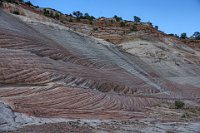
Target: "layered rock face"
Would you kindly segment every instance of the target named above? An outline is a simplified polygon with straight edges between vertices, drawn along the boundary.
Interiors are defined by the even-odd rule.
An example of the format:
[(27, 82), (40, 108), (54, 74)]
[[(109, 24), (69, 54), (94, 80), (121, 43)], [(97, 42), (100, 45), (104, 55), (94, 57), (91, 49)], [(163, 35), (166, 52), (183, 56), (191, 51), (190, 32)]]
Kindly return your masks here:
[(185, 100), (189, 100), (193, 103), (198, 104), (196, 100), (200, 98), (200, 69), (199, 65), (200, 59), (200, 53), (185, 46), (180, 46), (169, 40), (164, 43), (159, 41), (155, 42), (148, 40), (131, 41), (120, 44), (120, 48), (115, 45), (108, 42), (72, 31), (61, 25), (47, 22), (33, 21), (24, 17), (16, 18), (0, 10), (0, 91), (0, 100), (10, 105), (14, 111), (38, 117), (68, 118), (107, 119), (128, 119), (136, 117), (146, 117), (145, 112), (146, 108), (156, 105), (162, 102), (179, 99)]
[[(40, 108), (44, 108), (43, 105), (47, 107), (44, 111), (54, 111), (52, 112), (56, 117), (55, 111), (62, 110), (66, 117), (71, 117), (71, 114), (66, 116), (67, 110), (76, 114), (83, 114), (82, 111), (89, 112), (97, 116), (103, 114), (107, 111), (124, 111), (139, 110), (143, 108), (147, 105), (153, 105), (158, 101), (151, 98), (132, 96), (143, 92), (146, 93), (158, 93), (160, 87), (155, 84), (152, 80), (148, 78), (138, 70), (134, 69), (134, 64), (131, 59), (118, 50), (114, 45), (92, 38), (75, 33), (66, 29), (60, 29), (39, 23), (35, 23), (28, 25), (13, 17), (1, 11), (1, 42), (0, 46), (1, 66), (1, 97), (5, 97), (5, 100), (9, 102), (16, 110), (37, 115), (46, 114), (47, 116), (52, 113), (44, 113), (34, 114), (35, 110), (43, 111), (35, 108), (34, 105)], [(137, 103), (141, 101), (141, 105)], [(62, 116), (62, 113), (58, 113), (58, 114)], [(111, 113), (111, 117), (115, 113)], [(39, 105), (39, 100), (42, 105)], [(52, 101), (56, 102), (54, 105)], [(52, 104), (52, 110), (50, 109)]]

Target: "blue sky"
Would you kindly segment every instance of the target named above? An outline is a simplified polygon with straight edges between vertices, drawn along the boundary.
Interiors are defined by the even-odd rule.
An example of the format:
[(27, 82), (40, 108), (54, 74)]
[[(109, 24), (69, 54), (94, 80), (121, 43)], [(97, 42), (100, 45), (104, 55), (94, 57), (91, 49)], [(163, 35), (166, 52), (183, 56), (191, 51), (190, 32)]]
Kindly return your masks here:
[(196, 31), (200, 31), (200, 0), (31, 0), (32, 3), (41, 7), (50, 7), (60, 11), (66, 14), (72, 13), (74, 11), (80, 11), (84, 13), (88, 13), (96, 17), (102, 17), (100, 16), (108, 17), (112, 17), (115, 15), (121, 16), (124, 20), (133, 20), (133, 16), (139, 16), (144, 22), (151, 21), (154, 25), (158, 25), (160, 30), (168, 33), (172, 33), (180, 35), (181, 33), (186, 32), (188, 36), (192, 35)]

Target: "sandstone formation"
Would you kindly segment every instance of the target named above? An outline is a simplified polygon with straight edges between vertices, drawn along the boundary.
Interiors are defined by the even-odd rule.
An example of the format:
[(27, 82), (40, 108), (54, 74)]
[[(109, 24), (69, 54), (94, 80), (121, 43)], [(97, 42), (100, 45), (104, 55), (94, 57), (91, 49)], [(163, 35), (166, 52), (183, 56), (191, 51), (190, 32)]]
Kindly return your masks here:
[[(4, 116), (0, 115), (0, 128), (7, 121), (14, 121), (12, 111), (28, 115), (42, 118), (91, 119), (119, 119), (148, 118), (147, 109), (166, 102), (173, 102), (177, 100), (187, 101), (188, 106), (199, 106), (200, 92), (200, 52), (187, 46), (180, 42), (166, 37), (156, 39), (152, 39), (152, 35), (146, 35), (142, 32), (132, 33), (127, 34), (119, 45), (115, 45), (107, 41), (76, 32), (62, 24), (53, 21), (37, 19), (21, 16), (14, 16), (5, 12), (0, 8), (0, 101), (10, 106), (12, 110), (8, 116), (9, 120), (5, 120)], [(32, 13), (32, 16), (37, 17), (37, 14)]]

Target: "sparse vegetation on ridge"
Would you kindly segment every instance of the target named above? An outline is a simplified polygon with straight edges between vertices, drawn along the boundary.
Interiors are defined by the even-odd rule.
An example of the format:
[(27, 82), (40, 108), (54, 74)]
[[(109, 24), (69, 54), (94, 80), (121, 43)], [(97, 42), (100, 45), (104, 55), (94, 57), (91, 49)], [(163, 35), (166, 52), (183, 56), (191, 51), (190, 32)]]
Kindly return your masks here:
[[(101, 28), (101, 25), (106, 26), (114, 27), (129, 28), (130, 33), (131, 32), (144, 31), (148, 30), (155, 31), (160, 32), (160, 34), (165, 34), (164, 32), (160, 31), (159, 31), (159, 27), (156, 24), (155, 26), (151, 23), (153, 22), (142, 22), (140, 17), (138, 16), (134, 16), (132, 21), (123, 20), (122, 17), (115, 15), (114, 14), (113, 18), (106, 18), (104, 17), (96, 18), (88, 13), (83, 13), (80, 11), (75, 11), (71, 14), (65, 14), (65, 15), (58, 11), (54, 9), (46, 8), (42, 9), (40, 9), (45, 16), (48, 17), (58, 20), (62, 23), (66, 24), (66, 19), (67, 21), (67, 22), (80, 23), (88, 24), (91, 25), (95, 26), (96, 24), (100, 26)], [(182, 33), (180, 36), (180, 37), (176, 34), (168, 34), (169, 36), (174, 37), (178, 39), (182, 39), (182, 41), (193, 40), (200, 40), (200, 34), (197, 30), (192, 36), (188, 37), (186, 33)], [(23, 3), (30, 7), (31, 8), (39, 8), (39, 6), (34, 6), (30, 1), (18, 0), (1, 0), (3, 1), (16, 4)], [(17, 12), (19, 11), (14, 11), (16, 12), (10, 12), (17, 15), (23, 15)], [(127, 33), (129, 32), (125, 32), (123, 33)]]
[(118, 17), (116, 14), (113, 18), (118, 22), (119, 22), (123, 20), (122, 17)]
[(134, 22), (137, 23), (141, 23), (141, 18), (137, 16), (134, 16)]
[(187, 38), (187, 34), (186, 33), (182, 33), (180, 37), (182, 39), (186, 39)]
[(25, 2), (25, 4), (29, 6), (33, 6), (33, 4), (29, 1)]

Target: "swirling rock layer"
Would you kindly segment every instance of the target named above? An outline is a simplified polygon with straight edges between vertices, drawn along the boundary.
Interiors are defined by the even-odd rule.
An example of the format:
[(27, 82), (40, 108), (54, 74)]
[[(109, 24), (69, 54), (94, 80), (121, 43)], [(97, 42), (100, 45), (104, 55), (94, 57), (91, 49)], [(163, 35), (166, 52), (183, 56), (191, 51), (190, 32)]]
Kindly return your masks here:
[[(152, 106), (164, 101), (179, 98), (193, 100), (200, 98), (200, 91), (199, 87), (192, 84), (184, 85), (180, 85), (165, 78), (160, 71), (158, 72), (146, 62), (138, 57), (124, 52), (122, 50), (110, 43), (73, 32), (62, 26), (30, 21), (26, 23), (0, 10), (0, 86), (0, 100), (9, 104), (13, 110), (19, 112), (40, 117), (82, 118), (123, 119), (127, 119), (135, 117), (145, 117), (143, 113), (137, 113), (145, 110), (146, 107)], [(198, 76), (199, 71), (196, 70)]]

